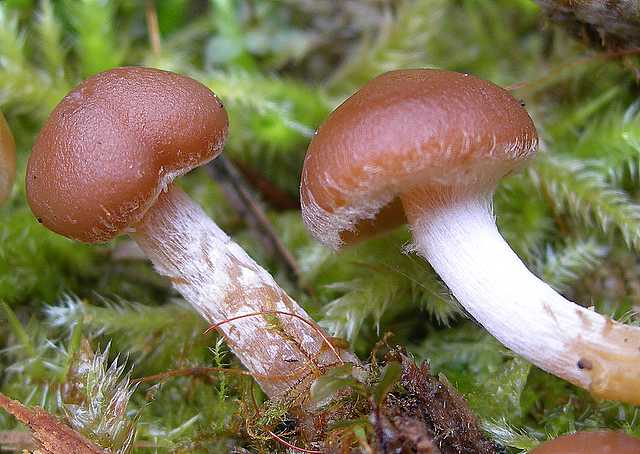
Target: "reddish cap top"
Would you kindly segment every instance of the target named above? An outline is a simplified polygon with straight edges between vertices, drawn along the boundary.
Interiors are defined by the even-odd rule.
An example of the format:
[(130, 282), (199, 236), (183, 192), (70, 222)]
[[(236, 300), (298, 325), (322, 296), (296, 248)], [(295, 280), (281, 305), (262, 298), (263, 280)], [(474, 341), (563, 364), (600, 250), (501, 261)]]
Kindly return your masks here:
[(34, 213), (46, 227), (65, 236), (87, 242), (100, 242), (110, 240), (131, 224), (139, 221), (161, 192), (176, 177), (214, 158), (221, 152), (228, 128), (228, 117), (222, 104), (208, 88), (193, 79), (161, 70), (137, 67), (123, 67), (101, 73), (83, 82), (71, 91), (53, 111), (36, 140), (28, 164), (26, 181), (28, 201)]
[(316, 238), (334, 248), (338, 248), (345, 242), (353, 241), (363, 227), (372, 232), (381, 227), (390, 227), (405, 222), (398, 196), (408, 189), (424, 186), (481, 191), (492, 190), (498, 180), (518, 167), (535, 152), (537, 145), (536, 129), (525, 108), (505, 90), (491, 83), (467, 74), (431, 69), (414, 69), (388, 72), (370, 81), (335, 110), (318, 130), (308, 149), (302, 174), (301, 195), (305, 224)]
[(622, 432), (608, 431), (597, 431), (593, 432), (579, 432), (569, 435), (565, 435), (544, 443), (530, 453), (532, 454), (636, 454), (640, 453), (640, 439), (635, 437), (630, 436)]
[(16, 166), (15, 143), (8, 125), (2, 113), (0, 111), (0, 205), (9, 195), (15, 179)]

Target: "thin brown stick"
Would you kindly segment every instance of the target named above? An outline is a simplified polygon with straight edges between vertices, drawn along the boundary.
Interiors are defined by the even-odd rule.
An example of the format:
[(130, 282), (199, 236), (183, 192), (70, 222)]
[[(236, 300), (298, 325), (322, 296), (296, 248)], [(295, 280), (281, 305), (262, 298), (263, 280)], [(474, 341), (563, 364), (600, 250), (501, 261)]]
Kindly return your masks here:
[(153, 53), (157, 58), (161, 53), (161, 44), (159, 26), (157, 12), (154, 0), (146, 0), (145, 5), (145, 14), (147, 26), (148, 33), (150, 42)]
[(260, 379), (274, 381), (285, 379), (294, 375), (296, 373), (282, 374), (278, 375), (270, 374), (269, 375), (252, 373), (241, 369), (205, 367), (194, 367), (169, 371), (145, 377), (141, 377), (131, 381), (135, 384), (158, 380), (165, 378), (170, 378), (184, 376), (192, 376), (207, 375), (210, 373), (218, 372), (227, 373), (233, 375), (239, 375), (251, 377), (256, 379)]
[(313, 323), (297, 314), (283, 311), (259, 311), (261, 312), (256, 312), (239, 315), (222, 321), (212, 325), (206, 329), (204, 333), (205, 335), (216, 329), (222, 325), (242, 318), (253, 317), (269, 314), (290, 316), (298, 319), (308, 325), (317, 332), (332, 352), (334, 353), (340, 364), (344, 364), (344, 362), (339, 354), (333, 345), (322, 331)]
[(171, 378), (187, 376), (199, 376), (208, 375), (215, 372), (216, 373), (222, 372), (227, 374), (247, 376), (251, 376), (251, 374), (247, 371), (239, 369), (224, 368), (216, 367), (191, 367), (193, 368), (188, 368), (172, 370), (148, 376), (142, 377), (132, 380), (133, 385), (134, 384), (144, 383), (161, 380), (165, 378)]
[[(267, 251), (276, 255), (284, 265), (289, 275), (297, 282), (301, 282), (301, 275), (299, 266), (295, 258), (278, 237), (273, 226), (253, 195), (243, 176), (229, 159), (221, 156), (206, 167), (210, 176), (219, 183), (231, 205), (247, 223)], [(309, 294), (311, 289), (303, 288)]]
[(273, 432), (269, 430), (268, 429), (268, 434), (278, 441), (280, 443), (287, 447), (296, 451), (301, 452), (315, 454), (323, 454), (323, 451), (311, 450), (306, 449), (304, 448), (298, 447), (288, 442)]
[(629, 49), (597, 53), (586, 57), (582, 57), (571, 62), (552, 68), (547, 74), (540, 78), (529, 81), (526, 81), (513, 84), (503, 88), (509, 91), (514, 91), (524, 89), (530, 89), (535, 86), (543, 84), (552, 79), (559, 73), (568, 69), (602, 59), (607, 60), (640, 54), (640, 48), (631, 48)]
[(251, 187), (273, 208), (280, 211), (293, 210), (300, 210), (300, 202), (298, 198), (293, 196), (279, 187), (266, 176), (245, 163), (237, 159), (229, 158), (235, 167), (242, 175)]

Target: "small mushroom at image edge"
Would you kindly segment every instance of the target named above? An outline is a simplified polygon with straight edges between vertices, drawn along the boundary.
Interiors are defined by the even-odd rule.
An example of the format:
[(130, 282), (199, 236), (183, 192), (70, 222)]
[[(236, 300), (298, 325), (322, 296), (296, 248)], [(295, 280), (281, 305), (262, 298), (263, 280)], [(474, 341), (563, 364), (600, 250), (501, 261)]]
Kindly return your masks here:
[(12, 188), (15, 180), (16, 168), (15, 142), (8, 125), (2, 113), (0, 111), (0, 205), (6, 201), (11, 193)]
[(465, 309), (504, 345), (541, 368), (591, 392), (598, 397), (640, 404), (640, 328), (624, 325), (569, 301), (531, 273), (500, 235), (492, 211), (492, 196), (499, 179), (523, 167), (534, 156), (538, 142), (536, 127), (521, 103), (500, 87), (471, 75), (441, 70), (415, 69), (389, 72), (373, 79), (336, 109), (318, 130), (308, 149), (303, 168), (301, 187), (302, 214), (306, 226), (315, 238), (332, 248), (337, 249), (408, 221), (414, 240), (413, 249), (430, 263)]
[(221, 153), (228, 129), (227, 113), (218, 98), (206, 87), (193, 79), (166, 71), (136, 67), (123, 67), (98, 74), (78, 85), (54, 109), (37, 138), (29, 159), (26, 178), (27, 198), (35, 216), (47, 228), (70, 238), (91, 243), (108, 241), (122, 233), (130, 233), (159, 273), (169, 278), (173, 285), (196, 310), (224, 336), (229, 346), (269, 397), (282, 396), (308, 383), (316, 371), (353, 358), (347, 351), (325, 346), (326, 338), (301, 307), (280, 288), (269, 273), (256, 263), (211, 220), (197, 204), (172, 183), (175, 178), (213, 159)]
[(543, 443), (532, 451), (529, 454), (636, 454), (640, 453), (640, 439), (626, 434), (622, 432), (612, 431), (594, 431), (592, 432), (579, 432), (568, 435), (564, 435), (550, 441)]

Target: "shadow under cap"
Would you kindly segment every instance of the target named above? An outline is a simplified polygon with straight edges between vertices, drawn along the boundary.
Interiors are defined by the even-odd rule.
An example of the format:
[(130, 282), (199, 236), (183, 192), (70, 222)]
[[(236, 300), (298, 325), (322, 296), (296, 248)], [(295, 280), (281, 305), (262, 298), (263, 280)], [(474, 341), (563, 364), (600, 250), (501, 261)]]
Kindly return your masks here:
[[(492, 190), (498, 180), (518, 168), (534, 153), (537, 146), (537, 134), (533, 122), (522, 105), (505, 90), (492, 83), (467, 74), (431, 69), (414, 69), (389, 72), (373, 79), (336, 109), (319, 129), (308, 149), (302, 174), (301, 197), (306, 225), (317, 239), (336, 249), (343, 245), (374, 233), (380, 228), (390, 228), (405, 222), (397, 197), (403, 192), (414, 187), (425, 186), (487, 192)], [(385, 214), (380, 224), (379, 213)]]
[(26, 181), (28, 202), (37, 218), (48, 228), (60, 234), (85, 242), (103, 242), (112, 239), (129, 226), (139, 221), (158, 195), (176, 177), (215, 158), (221, 151), (228, 129), (228, 116), (220, 101), (207, 87), (190, 78), (161, 70), (137, 67), (122, 67), (101, 73), (83, 82), (72, 90), (53, 111), (36, 140), (28, 164)]

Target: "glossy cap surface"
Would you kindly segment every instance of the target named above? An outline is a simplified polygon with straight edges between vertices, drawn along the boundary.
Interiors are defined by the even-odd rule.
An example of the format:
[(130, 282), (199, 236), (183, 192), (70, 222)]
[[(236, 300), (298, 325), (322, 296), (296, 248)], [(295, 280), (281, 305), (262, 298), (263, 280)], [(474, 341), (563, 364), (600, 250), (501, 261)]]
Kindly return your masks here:
[(26, 180), (28, 201), (35, 215), (46, 227), (65, 236), (86, 242), (101, 242), (110, 240), (130, 225), (140, 220), (160, 192), (176, 177), (214, 158), (221, 152), (228, 128), (228, 117), (220, 101), (208, 88), (193, 79), (166, 71), (137, 67), (124, 67), (103, 72), (83, 82), (71, 91), (55, 108), (37, 138), (29, 160)]
[(357, 230), (362, 220), (369, 220), (369, 230), (376, 230), (378, 213), (383, 212), (385, 227), (404, 222), (404, 216), (392, 207), (401, 207), (396, 198), (406, 190), (423, 185), (465, 190), (490, 191), (500, 178), (519, 167), (534, 153), (537, 146), (536, 129), (526, 110), (505, 90), (492, 83), (467, 74), (431, 69), (415, 69), (389, 72), (373, 79), (336, 109), (319, 129), (308, 149), (302, 174), (301, 195), (305, 223), (315, 237), (334, 248), (340, 247), (345, 239), (345, 232)]
[(14, 139), (7, 123), (2, 113), (0, 111), (0, 205), (7, 199), (11, 192), (11, 189), (15, 180), (16, 166), (15, 144)]
[(542, 444), (537, 448), (533, 450), (530, 454), (640, 454), (640, 438), (629, 436), (622, 432), (608, 431), (597, 431), (595, 432), (578, 432), (574, 434), (562, 436)]

